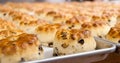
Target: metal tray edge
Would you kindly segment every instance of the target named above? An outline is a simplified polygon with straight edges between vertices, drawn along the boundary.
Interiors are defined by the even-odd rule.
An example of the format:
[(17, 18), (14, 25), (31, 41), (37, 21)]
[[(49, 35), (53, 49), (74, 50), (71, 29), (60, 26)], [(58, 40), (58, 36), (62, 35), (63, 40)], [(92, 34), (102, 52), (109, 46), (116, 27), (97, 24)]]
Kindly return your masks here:
[(96, 37), (95, 36), (95, 40), (101, 41), (111, 45), (111, 47), (109, 48), (102, 49), (96, 50), (85, 52), (79, 53), (68, 55), (55, 57), (44, 59), (40, 60), (36, 60), (32, 61), (22, 62), (23, 63), (31, 63), (34, 62), (32, 63), (42, 62), (46, 62), (56, 60), (69, 58), (83, 56), (85, 56), (97, 54), (106, 54), (114, 52), (116, 48), (115, 44), (112, 43), (104, 39), (103, 39)]

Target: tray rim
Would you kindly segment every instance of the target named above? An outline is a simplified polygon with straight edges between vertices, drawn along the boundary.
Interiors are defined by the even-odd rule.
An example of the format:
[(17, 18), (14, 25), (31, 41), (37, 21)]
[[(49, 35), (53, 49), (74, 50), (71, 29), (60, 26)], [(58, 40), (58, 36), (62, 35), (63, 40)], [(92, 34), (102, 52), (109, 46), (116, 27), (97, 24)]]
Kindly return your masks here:
[(108, 54), (114, 52), (116, 48), (116, 45), (104, 39), (96, 37), (95, 38), (94, 36), (95, 40), (102, 41), (112, 46), (109, 48), (105, 48), (91, 51), (83, 52), (69, 55), (61, 56), (53, 57), (39, 60), (36, 60), (24, 62), (21, 63), (31, 63), (34, 62), (32, 63), (41, 62), (45, 62), (57, 60), (70, 58), (74, 57), (78, 57), (82, 56), (80, 57), (87, 56), (98, 54)]
[[(118, 47), (120, 47), (120, 43), (116, 43), (112, 41), (108, 40), (104, 38), (99, 38), (105, 41), (113, 44), (117, 46)], [(96, 38), (98, 38), (97, 36)]]

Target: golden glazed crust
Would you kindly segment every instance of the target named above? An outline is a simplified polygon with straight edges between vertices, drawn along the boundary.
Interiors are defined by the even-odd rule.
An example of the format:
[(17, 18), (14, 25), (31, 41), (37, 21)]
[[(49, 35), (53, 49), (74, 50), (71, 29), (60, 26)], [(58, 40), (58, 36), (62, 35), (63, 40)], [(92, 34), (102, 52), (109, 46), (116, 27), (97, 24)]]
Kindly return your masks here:
[[(0, 9), (1, 14), (3, 14), (3, 18), (6, 19), (5, 15), (6, 16), (7, 14), (8, 18), (7, 17), (8, 21), (10, 21), (16, 24), (17, 23), (20, 25), (35, 25), (40, 24), (39, 21), (44, 21), (39, 19), (38, 19), (31, 15), (24, 13), (16, 11), (10, 9), (2, 8), (4, 9)], [(11, 21), (11, 19), (12, 19), (12, 20)]]
[(86, 23), (88, 22), (82, 24), (81, 27), (81, 29), (85, 29), (91, 31), (92, 35), (98, 37), (104, 37), (109, 31), (111, 27), (110, 26), (107, 22), (97, 21), (93, 21), (95, 22), (90, 22)]
[(38, 40), (36, 36), (32, 34), (22, 34), (20, 35), (11, 37), (4, 39), (0, 40), (0, 49), (2, 54), (6, 55), (10, 55), (20, 52), (18, 53), (22, 53), (22, 51), (23, 51), (27, 48), (31, 47), (32, 46), (39, 46), (39, 44)]
[[(8, 6), (8, 7), (10, 6), (11, 8), (20, 10), (23, 9), (29, 10), (28, 12), (29, 14), (29, 11), (34, 12), (35, 12), (35, 16), (36, 14), (38, 18), (49, 19), (46, 21), (50, 21), (52, 23), (63, 23), (67, 20), (68, 20), (74, 16), (79, 16), (79, 20), (83, 22), (89, 22), (97, 19), (92, 17), (95, 16), (96, 16), (106, 20), (106, 18), (108, 22), (109, 20), (111, 21), (116, 19), (118, 15), (118, 5), (112, 4), (114, 3), (108, 3), (100, 2), (98, 3), (100, 4), (96, 4), (99, 2), (91, 2), (77, 3), (72, 2), (70, 3), (51, 3), (53, 4), (49, 3), (16, 3), (18, 4), (14, 3), (8, 3), (4, 6)], [(115, 25), (110, 23), (111, 26), (113, 26)]]
[(94, 22), (87, 22), (82, 24), (83, 29), (84, 28), (88, 28), (97, 27), (101, 27), (103, 25), (108, 24), (103, 22), (97, 21)]
[(44, 24), (46, 25), (39, 26), (36, 28), (36, 32), (40, 33), (41, 32), (51, 32), (62, 27), (62, 25), (60, 24)]
[(111, 29), (108, 34), (110, 36), (114, 38), (120, 38), (120, 28), (118, 27), (115, 27), (111, 28)]
[(91, 36), (91, 32), (87, 30), (73, 29), (68, 29), (70, 30), (64, 29), (60, 29), (62, 30), (58, 30), (56, 34), (56, 37), (59, 41), (60, 39), (64, 40), (68, 40), (66, 39), (71, 40), (77, 40), (81, 38), (87, 38)]
[(68, 27), (70, 29), (80, 29), (81, 28), (81, 24), (84, 22), (78, 20), (80, 19), (78, 17), (74, 17), (70, 19), (65, 22), (65, 23)]
[(4, 30), (11, 29), (16, 29), (16, 28), (13, 23), (12, 23), (0, 18), (0, 30)]
[(46, 46), (50, 46), (50, 48), (53, 44), (53, 40), (54, 42), (55, 35), (57, 31), (58, 30), (62, 28), (66, 28), (66, 27), (60, 24), (44, 24), (46, 25), (38, 26), (35, 31), (35, 32), (37, 35), (39, 40), (41, 41), (42, 45)]
[(109, 32), (106, 36), (106, 40), (107, 39), (111, 41), (116, 43), (120, 43), (120, 27), (112, 27)]
[(19, 30), (15, 30), (11, 29), (13, 30), (4, 30), (0, 31), (0, 40), (3, 39), (8, 38), (6, 37), (14, 36), (24, 33), (23, 31)]

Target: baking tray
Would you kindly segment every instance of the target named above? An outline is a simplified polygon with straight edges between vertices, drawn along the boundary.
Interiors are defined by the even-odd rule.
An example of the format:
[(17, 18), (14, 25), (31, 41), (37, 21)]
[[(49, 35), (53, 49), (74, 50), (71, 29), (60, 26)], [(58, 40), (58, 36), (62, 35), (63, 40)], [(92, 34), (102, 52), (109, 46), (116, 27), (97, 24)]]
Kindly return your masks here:
[[(24, 63), (87, 63), (94, 62), (98, 61), (103, 60), (107, 57), (108, 54), (114, 52), (116, 48), (116, 46), (114, 44), (100, 38), (95, 37), (96, 43), (97, 41), (97, 46), (96, 50), (85, 52), (79, 53), (68, 55), (63, 56), (51, 57), (40, 60), (29, 61), (27, 62), (21, 62)], [(47, 55), (50, 56), (52, 55), (49, 55), (48, 54), (51, 54), (52, 53), (47, 53), (47, 54)]]
[(116, 53), (120, 54), (120, 44), (109, 41), (110, 42), (114, 44), (115, 46), (116, 44), (116, 48), (115, 53)]
[(106, 42), (109, 42), (117, 46), (116, 47), (115, 53), (116, 53), (120, 54), (120, 43), (116, 43), (111, 41), (104, 38), (100, 38)]

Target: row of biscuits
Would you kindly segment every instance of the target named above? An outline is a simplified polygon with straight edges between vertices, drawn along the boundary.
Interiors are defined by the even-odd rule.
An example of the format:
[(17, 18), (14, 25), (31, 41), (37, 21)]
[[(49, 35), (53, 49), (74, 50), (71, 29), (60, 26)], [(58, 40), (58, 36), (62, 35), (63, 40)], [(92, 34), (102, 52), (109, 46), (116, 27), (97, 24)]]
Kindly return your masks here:
[[(84, 22), (88, 22), (100, 20), (101, 21), (107, 21), (107, 22), (109, 21), (111, 26), (115, 26), (114, 25), (113, 23), (117, 20), (116, 19), (118, 16), (118, 6), (111, 3), (112, 4), (108, 3), (100, 3), (100, 1), (98, 5), (97, 3), (99, 2), (95, 2), (87, 3), (89, 2), (81, 3), (74, 2), (72, 3), (58, 3), (60, 4), (56, 3), (58, 4), (44, 3), (32, 3), (32, 6), (31, 3), (23, 3), (25, 4), (21, 3), (23, 4), (19, 3), (18, 4), (10, 3), (6, 3), (5, 8), (6, 6), (8, 7), (16, 10), (17, 11), (18, 11), (30, 14), (32, 13), (35, 16), (41, 19), (45, 19), (47, 21), (51, 23), (66, 23), (66, 21), (72, 19), (72, 18), (76, 19), (77, 17), (78, 22), (79, 20), (81, 24)], [(28, 11), (25, 11), (26, 10)]]
[[(0, 56), (4, 56), (5, 57), (1, 57), (0, 63), (16, 63), (21, 61), (25, 61), (38, 59), (42, 59), (43, 55), (43, 51), (44, 52), (41, 46), (41, 45), (51, 47), (53, 47), (54, 51), (54, 55), (58, 55), (56, 56), (63, 55), (71, 54), (75, 53), (88, 51), (93, 50), (95, 50), (96, 46), (96, 43), (93, 37), (93, 36), (100, 37), (104, 37), (111, 32), (111, 27), (114, 27), (117, 22), (118, 22), (119, 18), (119, 6), (116, 6), (118, 5), (111, 3), (107, 3), (99, 2), (85, 2), (81, 3), (75, 2), (71, 2), (67, 3), (9, 3), (1, 4), (0, 7), (0, 18), (1, 23), (3, 22), (1, 21), (7, 22), (8, 24), (0, 24), (3, 26), (0, 26), (2, 28), (0, 29), (12, 27), (7, 25), (9, 25), (10, 22), (13, 26), (12, 29), (1, 30), (0, 32), (0, 36), (3, 37), (4, 35), (4, 38), (1, 38), (0, 42), (1, 52), (7, 52), (4, 54)], [(13, 50), (14, 48), (14, 52)]]
[[(9, 7), (7, 8), (14, 9), (16, 11), (17, 11), (21, 12), (25, 14), (26, 13), (35, 17), (38, 19), (47, 21), (50, 25), (51, 24), (57, 23), (67, 25), (67, 28), (74, 29), (86, 29), (91, 31), (93, 36), (103, 37), (109, 32), (110, 28), (115, 26), (115, 25), (119, 19), (119, 6), (116, 4), (110, 3), (106, 3), (100, 2), (98, 3), (100, 4), (96, 4), (99, 2), (85, 2), (81, 3), (76, 2), (72, 2), (70, 3), (51, 3), (53, 4), (49, 3), (7, 3), (3, 6), (5, 7)], [(34, 29), (33, 27), (31, 30)], [(41, 41), (43, 41), (42, 39)], [(51, 42), (50, 40), (49, 42)]]
[[(36, 34), (38, 38), (42, 44), (42, 45), (53, 46), (49, 44), (53, 44), (54, 38), (57, 31), (59, 31), (59, 29), (72, 29), (70, 28), (71, 26), (70, 27), (68, 26), (70, 22), (71, 22), (73, 21), (68, 21), (68, 25), (58, 23), (52, 24), (50, 24), (45, 21), (40, 20), (36, 18), (33, 16), (23, 13), (9, 9), (2, 8), (1, 10), (5, 11), (4, 12), (4, 13), (1, 11), (2, 12), (1, 15), (3, 18), (4, 19), (6, 19), (15, 24), (17, 28), (19, 28), (27, 33), (34, 34)], [(98, 25), (99, 27), (99, 22)], [(78, 27), (80, 27), (79, 25)], [(5, 14), (7, 15), (4, 15)], [(73, 22), (74, 24), (74, 21)], [(94, 26), (94, 23), (93, 24)]]
[[(74, 19), (67, 20), (65, 25), (63, 24), (57, 23), (59, 24), (47, 24), (46, 22), (42, 22), (37, 19), (36, 20), (34, 16), (27, 15), (27, 14), (16, 11), (10, 10), (11, 9), (7, 10), (6, 10), (3, 15), (3, 13), (0, 15), (4, 16), (4, 14), (6, 14), (4, 18), (5, 19), (6, 19), (6, 15), (8, 16), (7, 19), (11, 19), (10, 22), (13, 22), (16, 26), (22, 30), (23, 30), (27, 33), (37, 34), (38, 38), (40, 41), (41, 43), (42, 41), (42, 45), (51, 46), (53, 45), (50, 45), (54, 43), (53, 42), (55, 35), (56, 31), (60, 28), (64, 28), (63, 27), (67, 29), (71, 29), (75, 28), (76, 29), (81, 29), (79, 28), (89, 30), (91, 31), (93, 36), (98, 36), (103, 37), (100, 35), (104, 35), (109, 31), (110, 27), (107, 22), (103, 22), (95, 21), (87, 23), (83, 23), (80, 27), (79, 22), (78, 20), (73, 18)], [(102, 31), (102, 29), (103, 28), (106, 30)], [(98, 30), (101, 29), (101, 31)], [(0, 9), (3, 10), (5, 9)]]
[[(82, 2), (84, 3), (73, 2), (69, 3), (71, 2), (67, 3), (51, 3), (53, 4), (49, 3), (16, 3), (18, 4), (14, 3), (7, 3), (3, 6), (6, 7), (16, 10), (14, 11), (19, 11), (25, 13), (35, 16), (36, 18), (44, 20), (51, 24), (58, 23), (67, 25), (69, 28), (73, 28), (78, 29), (82, 28), (81, 25), (85, 23), (89, 23), (93, 22), (96, 23), (100, 21), (101, 23), (101, 21), (107, 24), (110, 28), (115, 26), (115, 25), (119, 19), (119, 15), (120, 15), (119, 11), (120, 9), (118, 5), (116, 4), (111, 3), (107, 3), (99, 2), (99, 5), (98, 2)], [(107, 34), (109, 30), (109, 27), (108, 30), (105, 34)]]

